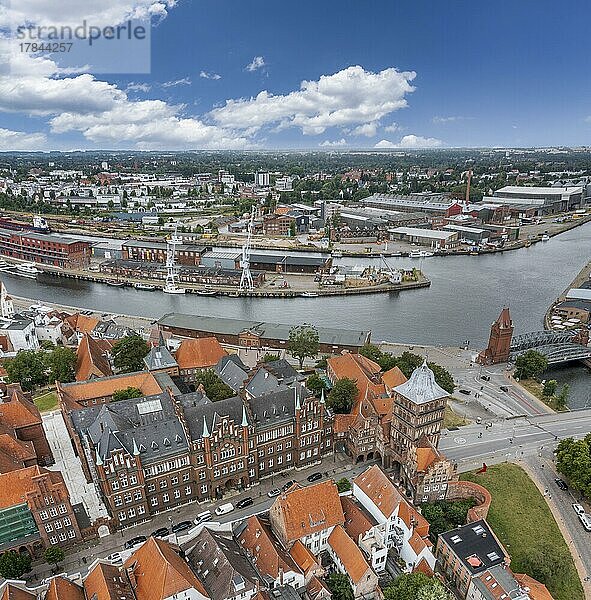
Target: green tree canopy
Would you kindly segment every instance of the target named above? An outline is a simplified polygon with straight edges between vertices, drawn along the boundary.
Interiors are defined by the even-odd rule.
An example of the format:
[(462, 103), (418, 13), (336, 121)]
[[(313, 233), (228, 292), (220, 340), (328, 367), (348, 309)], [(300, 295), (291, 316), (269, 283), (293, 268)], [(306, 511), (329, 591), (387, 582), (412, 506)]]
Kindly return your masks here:
[(13, 550), (9, 550), (0, 555), (0, 575), (6, 579), (20, 579), (23, 575), (31, 570), (31, 558), (29, 554), (20, 554)]
[(350, 480), (345, 477), (341, 477), (336, 483), (339, 493), (350, 491), (352, 489), (352, 485)]
[(556, 393), (558, 382), (557, 384), (557, 380), (551, 379), (553, 380), (548, 380), (544, 383), (543, 390), (543, 395), (547, 397), (552, 397)]
[(147, 342), (138, 335), (134, 334), (123, 338), (114, 345), (111, 352), (114, 367), (120, 372), (125, 373), (143, 370), (143, 359), (148, 353), (150, 348)]
[(298, 360), (301, 369), (306, 358), (314, 358), (318, 355), (319, 349), (319, 337), (318, 332), (313, 326), (306, 324), (292, 327), (289, 332), (288, 352)]
[(306, 383), (306, 387), (311, 391), (317, 396), (320, 396), (322, 391), (325, 390), (326, 392), (326, 386), (325, 382), (317, 373), (313, 373), (313, 374), (309, 376)]
[(213, 402), (226, 399), (235, 395), (233, 390), (221, 380), (215, 372), (211, 368), (200, 372), (196, 375), (195, 382), (196, 385), (202, 385), (208, 398)]
[(129, 386), (126, 388), (114, 391), (112, 395), (112, 400), (117, 401), (129, 399), (142, 397), (143, 395), (142, 391), (138, 388), (134, 386)]
[(448, 531), (466, 523), (467, 511), (477, 503), (474, 499), (465, 499), (467, 500), (450, 501), (442, 500), (430, 503), (423, 503), (421, 506), (421, 512), (430, 524), (430, 534), (435, 542), (439, 534)]
[(64, 347), (57, 347), (44, 356), (46, 366), (50, 371), (49, 380), (52, 382), (58, 381), (62, 383), (74, 382), (77, 358), (76, 354), (72, 349)]
[(359, 392), (355, 381), (347, 378), (342, 378), (335, 383), (328, 396), (327, 405), (336, 413), (346, 414), (350, 412), (354, 402)]
[(55, 565), (57, 567), (59, 563), (63, 561), (65, 557), (65, 553), (64, 553), (63, 549), (57, 546), (52, 546), (47, 548), (44, 552), (44, 558), (47, 563)]
[(347, 576), (340, 573), (333, 573), (327, 577), (326, 581), (327, 585), (331, 592), (333, 600), (354, 600), (354, 594)]
[(515, 376), (522, 379), (534, 378), (539, 376), (548, 368), (548, 361), (546, 357), (540, 353), (534, 350), (529, 350), (518, 356), (515, 361)]
[(24, 390), (29, 391), (40, 385), (47, 383), (47, 369), (43, 357), (43, 353), (32, 350), (20, 350), (16, 356), (5, 363), (5, 367), (11, 382), (16, 383), (20, 383)]
[(451, 600), (452, 596), (447, 591), (440, 581), (436, 579), (418, 572), (400, 575), (397, 579), (386, 587), (384, 591), (384, 598), (387, 600)]
[(591, 498), (591, 434), (587, 434), (582, 440), (575, 440), (572, 438), (567, 438), (560, 441), (557, 448), (556, 459), (556, 467), (558, 471), (566, 477), (573, 488), (584, 494), (587, 498)]
[(280, 356), (278, 354), (266, 353), (265, 353), (261, 360), (262, 360), (263, 363), (274, 362), (280, 360)]
[(558, 409), (563, 409), (567, 407), (568, 399), (570, 390), (570, 386), (566, 383), (561, 389), (560, 393), (556, 397), (556, 405)]

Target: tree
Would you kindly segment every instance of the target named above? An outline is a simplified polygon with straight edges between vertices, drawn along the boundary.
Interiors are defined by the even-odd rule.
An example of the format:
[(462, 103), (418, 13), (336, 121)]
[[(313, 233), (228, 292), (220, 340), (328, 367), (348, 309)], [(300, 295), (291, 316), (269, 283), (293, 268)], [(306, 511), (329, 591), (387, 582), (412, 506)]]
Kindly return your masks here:
[(559, 394), (555, 397), (556, 406), (559, 410), (564, 409), (567, 407), (568, 398), (570, 390), (570, 386), (568, 384), (564, 384)]
[(524, 572), (544, 584), (549, 584), (555, 588), (560, 581), (570, 572), (570, 567), (571, 557), (567, 551), (547, 544), (535, 547), (530, 547), (522, 560), (522, 567)]
[(547, 397), (551, 397), (555, 394), (557, 389), (557, 385), (558, 385), (556, 380), (548, 380), (544, 383), (543, 390), (543, 395)]
[(51, 351), (56, 348), (55, 344), (50, 340), (40, 340), (39, 345), (40, 349), (47, 351)]
[(119, 401), (129, 399), (142, 397), (143, 395), (142, 391), (138, 388), (133, 386), (129, 386), (126, 388), (114, 391), (112, 395), (112, 401)]
[(449, 371), (443, 367), (437, 364), (429, 362), (428, 367), (433, 371), (435, 379), (438, 385), (450, 394), (452, 394), (455, 388), (455, 383), (453, 377)]
[(56, 546), (52, 546), (47, 548), (44, 552), (44, 558), (47, 563), (55, 565), (57, 570), (59, 563), (63, 561), (65, 557), (65, 554), (62, 548)]
[(539, 376), (548, 368), (548, 361), (546, 357), (540, 353), (534, 350), (529, 350), (518, 356), (515, 361), (515, 377), (522, 379), (534, 378)]
[(58, 381), (62, 383), (74, 382), (77, 359), (76, 353), (72, 349), (64, 347), (57, 347), (51, 352), (45, 355), (45, 363), (50, 372), (49, 380), (53, 382)]
[(0, 575), (6, 579), (19, 579), (26, 573), (30, 571), (31, 567), (31, 559), (30, 555), (25, 553), (20, 554), (13, 550), (10, 550), (0, 555)]
[(27, 391), (31, 391), (37, 386), (47, 384), (47, 375), (42, 353), (32, 350), (20, 350), (13, 359), (6, 361), (5, 367), (11, 382), (16, 383), (20, 383), (23, 389)]
[(229, 398), (235, 395), (233, 390), (219, 378), (219, 376), (211, 369), (206, 369), (197, 374), (195, 381), (196, 385), (202, 385), (208, 398), (214, 402), (228, 398)]
[(303, 325), (295, 326), (290, 329), (289, 334), (288, 351), (299, 361), (300, 369), (303, 369), (303, 364), (306, 358), (315, 358), (318, 354), (320, 345), (318, 331), (312, 326), (304, 323)]
[(272, 362), (280, 360), (280, 356), (277, 354), (265, 353), (265, 354), (262, 358), (262, 362), (265, 363)]
[(466, 523), (467, 511), (477, 503), (474, 499), (470, 498), (465, 500), (450, 501), (442, 500), (429, 503), (423, 503), (421, 506), (421, 512), (430, 524), (429, 533), (435, 542), (439, 534), (455, 528)]
[(367, 343), (359, 350), (359, 354), (360, 354), (379, 364), (380, 359), (383, 357), (383, 353), (377, 346), (373, 344)]
[(326, 391), (326, 383), (317, 373), (313, 373), (313, 374), (309, 376), (306, 383), (306, 387), (311, 391), (317, 396), (320, 396), (323, 390)]
[(341, 493), (346, 492), (351, 490), (353, 488), (349, 479), (345, 477), (343, 477), (336, 482), (337, 488), (340, 494)]
[(111, 352), (114, 367), (120, 372), (126, 373), (143, 370), (143, 358), (149, 353), (149, 345), (138, 334), (133, 334), (125, 337), (118, 341), (113, 347)]
[(572, 488), (576, 489), (587, 497), (591, 499), (591, 434), (587, 434), (582, 440), (575, 440), (572, 438), (567, 438), (559, 442), (556, 453), (556, 469), (567, 478)]
[(335, 600), (354, 600), (354, 594), (348, 578), (346, 575), (339, 573), (333, 573), (326, 578), (327, 585), (331, 592), (331, 597)]
[(393, 582), (386, 587), (384, 591), (384, 598), (387, 600), (451, 600), (452, 596), (447, 591), (440, 581), (419, 572), (407, 574), (405, 573), (401, 575)]
[(342, 378), (335, 383), (328, 396), (327, 405), (336, 413), (346, 414), (349, 413), (359, 392), (355, 381), (347, 378)]

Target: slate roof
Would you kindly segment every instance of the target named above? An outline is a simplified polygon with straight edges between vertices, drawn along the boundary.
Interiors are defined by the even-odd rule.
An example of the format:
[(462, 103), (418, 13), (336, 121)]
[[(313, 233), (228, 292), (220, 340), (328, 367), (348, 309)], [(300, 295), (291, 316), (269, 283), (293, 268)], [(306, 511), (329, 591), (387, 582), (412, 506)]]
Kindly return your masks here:
[(248, 403), (254, 420), (258, 429), (268, 426), (275, 426), (282, 422), (293, 420), (295, 416), (296, 394), (299, 399), (301, 405), (308, 392), (299, 386), (289, 388), (283, 388), (272, 393), (262, 395), (258, 397), (249, 399)]
[(143, 360), (148, 371), (177, 367), (177, 363), (166, 346), (159, 346), (161, 345), (151, 348), (149, 352)]
[(422, 365), (414, 370), (409, 380), (401, 385), (394, 388), (395, 392), (417, 404), (427, 403), (435, 400), (448, 397), (449, 393), (442, 388), (436, 383), (434, 374), (425, 361)]
[(102, 460), (106, 459), (113, 450), (125, 449), (129, 454), (133, 454), (135, 445), (140, 452), (142, 462), (147, 463), (188, 450), (188, 444), (183, 427), (173, 408), (171, 399), (166, 391), (152, 396), (124, 400), (72, 411), (71, 416), (74, 427), (81, 437), (87, 434)]
[[(292, 325), (224, 318), (202, 316), (179, 313), (167, 313), (158, 322), (158, 326), (173, 327), (208, 332), (213, 335), (218, 334), (237, 335), (246, 330), (253, 330), (262, 337), (287, 342)], [(361, 347), (369, 341), (370, 332), (336, 328), (318, 327), (319, 340), (321, 344)]]
[(248, 376), (248, 370), (237, 355), (223, 356), (214, 368), (214, 371), (223, 382), (231, 388), (235, 392), (239, 392)]
[(235, 540), (219, 533), (204, 527), (195, 540), (195, 546), (188, 556), (189, 562), (204, 584), (209, 596), (214, 599), (229, 598), (236, 596), (241, 592), (247, 592), (257, 589), (259, 578), (257, 573), (244, 554)]
[(208, 428), (209, 434), (217, 426), (221, 418), (226, 417), (234, 421), (234, 425), (241, 425), (243, 416), (244, 405), (242, 399), (236, 396), (226, 399), (213, 402), (200, 392), (179, 395), (178, 399), (181, 403), (189, 429), (190, 434), (193, 441), (203, 438), (203, 432), (204, 416)]
[(270, 361), (265, 363), (264, 368), (271, 373), (281, 382), (288, 384), (302, 377), (299, 374), (287, 360), (283, 359), (278, 359), (280, 360)]
[(262, 396), (278, 391), (287, 389), (286, 385), (281, 383), (277, 377), (269, 370), (264, 367), (260, 367), (246, 384), (245, 391), (254, 398)]

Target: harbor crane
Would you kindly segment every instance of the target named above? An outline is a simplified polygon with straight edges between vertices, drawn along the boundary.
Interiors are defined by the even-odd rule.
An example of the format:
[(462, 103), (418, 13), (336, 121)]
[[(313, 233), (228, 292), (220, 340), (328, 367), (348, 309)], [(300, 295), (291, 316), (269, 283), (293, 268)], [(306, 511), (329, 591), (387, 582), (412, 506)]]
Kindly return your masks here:
[(242, 258), (241, 263), (242, 271), (240, 283), (240, 291), (253, 291), (254, 285), (252, 275), (250, 269), (250, 260), (252, 240), (252, 234), (254, 229), (255, 207), (253, 204), (250, 219), (247, 228), (247, 239), (245, 243), (242, 247)]

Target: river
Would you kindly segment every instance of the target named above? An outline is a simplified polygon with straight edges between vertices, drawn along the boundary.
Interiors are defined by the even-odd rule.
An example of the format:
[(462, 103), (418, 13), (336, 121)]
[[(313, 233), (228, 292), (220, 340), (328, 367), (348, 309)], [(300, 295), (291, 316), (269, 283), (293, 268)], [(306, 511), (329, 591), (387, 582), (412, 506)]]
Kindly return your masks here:
[[(471, 347), (480, 348), (486, 345), (490, 327), (504, 305), (509, 306), (517, 334), (541, 329), (543, 316), (548, 307), (570, 283), (590, 258), (591, 238), (591, 222), (553, 238), (549, 241), (514, 251), (479, 256), (435, 257), (425, 259), (393, 258), (388, 261), (394, 267), (420, 265), (433, 283), (429, 288), (386, 294), (315, 298), (269, 299), (186, 296), (168, 295), (156, 292), (144, 292), (129, 288), (114, 288), (102, 284), (64, 279), (43, 275), (36, 281), (18, 277), (7, 273), (2, 275), (9, 292), (14, 295), (101, 311), (158, 318), (168, 311), (184, 312), (210, 316), (265, 320), (289, 324), (307, 322), (321, 326), (347, 327), (372, 331), (372, 341), (378, 342), (382, 340), (434, 345), (461, 345), (468, 339)], [(572, 382), (570, 405), (583, 406), (588, 401), (589, 375), (576, 366), (566, 378)], [(345, 264), (370, 263), (371, 259), (341, 259)]]

